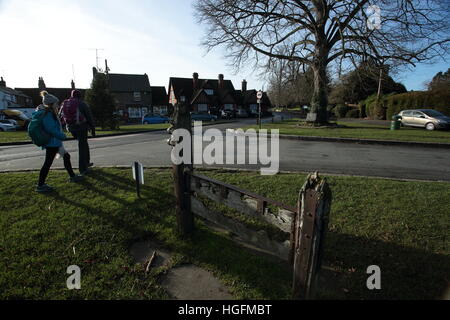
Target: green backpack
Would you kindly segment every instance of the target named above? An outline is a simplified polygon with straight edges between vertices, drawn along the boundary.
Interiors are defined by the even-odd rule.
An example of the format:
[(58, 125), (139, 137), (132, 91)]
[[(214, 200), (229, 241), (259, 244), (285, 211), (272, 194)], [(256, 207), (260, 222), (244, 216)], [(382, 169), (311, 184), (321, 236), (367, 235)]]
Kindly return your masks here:
[(50, 141), (51, 137), (44, 129), (43, 122), (44, 117), (46, 116), (46, 112), (38, 112), (33, 115), (28, 127), (28, 134), (32, 140), (32, 142), (36, 145), (40, 147), (47, 145)]

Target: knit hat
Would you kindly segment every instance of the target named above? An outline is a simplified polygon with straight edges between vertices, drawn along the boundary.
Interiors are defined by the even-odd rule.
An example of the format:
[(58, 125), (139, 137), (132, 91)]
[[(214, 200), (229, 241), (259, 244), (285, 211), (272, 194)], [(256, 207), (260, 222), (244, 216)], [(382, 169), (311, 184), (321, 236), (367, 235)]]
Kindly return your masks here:
[(78, 90), (72, 90), (71, 95), (72, 98), (77, 98), (81, 99), (81, 92)]
[(42, 91), (41, 93), (42, 99), (43, 104), (47, 106), (52, 104), (60, 102), (59, 101), (59, 99), (55, 96), (50, 94), (46, 91)]

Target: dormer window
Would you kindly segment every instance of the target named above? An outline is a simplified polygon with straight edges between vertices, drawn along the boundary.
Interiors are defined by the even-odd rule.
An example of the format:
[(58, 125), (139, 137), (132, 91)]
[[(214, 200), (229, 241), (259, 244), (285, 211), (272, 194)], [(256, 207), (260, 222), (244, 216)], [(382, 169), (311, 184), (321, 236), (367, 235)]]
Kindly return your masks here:
[(142, 101), (141, 93), (139, 92), (134, 92), (133, 97), (134, 95), (134, 100), (135, 102), (139, 102)]
[(214, 94), (214, 91), (211, 89), (205, 89), (205, 93), (208, 95), (210, 95), (210, 96)]

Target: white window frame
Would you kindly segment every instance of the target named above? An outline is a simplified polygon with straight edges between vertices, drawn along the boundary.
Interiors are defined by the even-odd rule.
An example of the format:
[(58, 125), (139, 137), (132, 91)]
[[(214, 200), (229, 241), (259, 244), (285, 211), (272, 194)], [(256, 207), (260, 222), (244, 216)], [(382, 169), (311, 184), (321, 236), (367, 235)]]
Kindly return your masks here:
[(198, 104), (197, 107), (198, 112), (208, 112), (208, 105), (206, 104)]
[(128, 107), (128, 114), (130, 119), (134, 119), (141, 118), (142, 116), (141, 108), (139, 107)]
[(135, 102), (139, 102), (142, 101), (142, 97), (141, 92), (133, 92), (133, 98)]

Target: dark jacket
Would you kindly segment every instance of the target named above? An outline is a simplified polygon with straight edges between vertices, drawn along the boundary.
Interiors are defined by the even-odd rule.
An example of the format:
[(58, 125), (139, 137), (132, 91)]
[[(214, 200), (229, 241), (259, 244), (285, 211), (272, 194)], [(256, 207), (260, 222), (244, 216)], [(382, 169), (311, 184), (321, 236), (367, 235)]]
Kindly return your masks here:
[(79, 124), (68, 125), (68, 130), (70, 131), (89, 130), (87, 129), (94, 130), (95, 128), (95, 124), (90, 107), (83, 101), (80, 100), (79, 109), (80, 113), (83, 115), (86, 120), (83, 122)]

